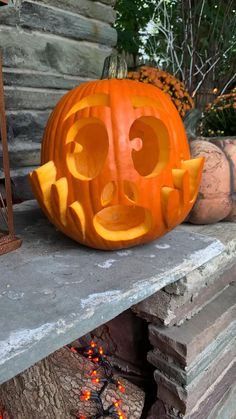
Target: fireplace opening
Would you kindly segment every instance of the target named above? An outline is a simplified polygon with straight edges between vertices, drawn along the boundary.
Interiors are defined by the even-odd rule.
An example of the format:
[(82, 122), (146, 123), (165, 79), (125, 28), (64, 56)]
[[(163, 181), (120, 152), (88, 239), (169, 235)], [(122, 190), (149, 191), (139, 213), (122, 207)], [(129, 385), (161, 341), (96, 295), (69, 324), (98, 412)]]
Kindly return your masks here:
[(148, 417), (148, 412), (156, 400), (156, 386), (154, 378), (154, 368), (147, 362), (147, 353), (151, 349), (148, 338), (148, 323), (135, 315), (133, 311), (129, 309), (110, 321), (55, 352), (49, 356), (0, 386), (0, 410), (1, 419), (23, 419), (44, 419), (48, 418), (69, 419), (100, 419), (104, 418), (125, 419), (144, 419)]

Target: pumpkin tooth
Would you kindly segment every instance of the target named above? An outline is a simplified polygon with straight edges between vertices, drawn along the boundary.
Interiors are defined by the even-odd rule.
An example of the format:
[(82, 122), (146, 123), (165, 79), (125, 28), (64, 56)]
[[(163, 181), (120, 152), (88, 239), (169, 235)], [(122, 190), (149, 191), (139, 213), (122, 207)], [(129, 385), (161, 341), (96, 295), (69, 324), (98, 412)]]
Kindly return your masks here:
[(179, 169), (172, 169), (172, 173), (173, 181), (175, 188), (179, 190), (180, 194), (181, 205), (182, 207), (187, 204), (189, 204), (190, 197), (189, 182), (189, 173), (187, 170)]
[(84, 241), (86, 236), (85, 230), (86, 232), (86, 222), (85, 213), (83, 208), (81, 204), (77, 201), (74, 201), (68, 208), (67, 217), (68, 215), (68, 220), (77, 231), (76, 232)]
[(43, 205), (43, 210), (50, 215), (52, 214), (51, 201), (51, 185), (56, 182), (56, 171), (57, 173), (56, 167), (53, 161), (50, 161), (45, 164), (32, 172), (29, 175), (30, 180), (33, 191), (38, 201)]
[(51, 190), (51, 203), (52, 211), (55, 217), (58, 222), (65, 226), (66, 224), (66, 211), (67, 207), (68, 191), (68, 183), (66, 177), (62, 177), (64, 178), (61, 178), (53, 184), (52, 183)]
[(170, 187), (163, 187), (161, 190), (161, 199), (162, 213), (164, 221), (167, 227), (167, 228), (171, 228), (172, 226), (176, 225), (176, 220), (179, 218), (181, 210), (180, 199), (180, 194), (178, 190)]
[(198, 192), (198, 188), (200, 184), (201, 178), (204, 162), (204, 157), (194, 158), (196, 159), (187, 160), (183, 160), (181, 163), (181, 169), (186, 170), (188, 171), (189, 175), (189, 180), (190, 198), (190, 202), (193, 202)]

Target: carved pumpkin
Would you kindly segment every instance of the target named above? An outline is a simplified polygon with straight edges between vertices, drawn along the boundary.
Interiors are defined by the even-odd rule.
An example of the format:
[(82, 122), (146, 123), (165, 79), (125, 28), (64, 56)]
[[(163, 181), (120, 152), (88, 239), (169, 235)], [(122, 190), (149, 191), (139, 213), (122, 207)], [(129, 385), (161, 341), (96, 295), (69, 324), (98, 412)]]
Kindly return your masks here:
[(208, 224), (217, 222), (223, 220), (232, 221), (236, 221), (236, 140), (226, 139), (218, 139), (210, 142), (202, 140), (195, 140), (191, 142), (191, 153), (193, 157), (198, 157), (203, 156), (205, 160), (204, 168), (198, 197), (194, 206), (189, 215), (188, 221), (194, 224)]
[(90, 82), (83, 84), (66, 94), (56, 106), (48, 122), (43, 140), (42, 155), (42, 166), (31, 174), (32, 188), (39, 203), (51, 222), (67, 235), (81, 243), (96, 248), (109, 250), (123, 248), (150, 241), (164, 234), (184, 220), (191, 208), (197, 195), (203, 163), (203, 158), (190, 160), (189, 148), (182, 121), (170, 98), (154, 86), (127, 79), (110, 79)]

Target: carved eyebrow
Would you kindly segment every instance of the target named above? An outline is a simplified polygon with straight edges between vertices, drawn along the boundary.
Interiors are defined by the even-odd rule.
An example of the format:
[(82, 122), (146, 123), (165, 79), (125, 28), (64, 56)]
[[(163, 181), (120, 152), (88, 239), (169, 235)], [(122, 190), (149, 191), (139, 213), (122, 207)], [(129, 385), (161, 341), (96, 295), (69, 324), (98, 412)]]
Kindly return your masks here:
[(131, 98), (131, 102), (134, 108), (147, 107), (151, 107), (167, 112), (169, 112), (169, 110), (167, 106), (158, 100), (154, 100), (154, 99), (143, 96), (134, 96)]
[(85, 97), (72, 107), (72, 108), (68, 113), (65, 118), (64, 121), (77, 112), (85, 108), (95, 106), (110, 106), (110, 102), (109, 95), (104, 93), (98, 93), (100, 94), (96, 94)]

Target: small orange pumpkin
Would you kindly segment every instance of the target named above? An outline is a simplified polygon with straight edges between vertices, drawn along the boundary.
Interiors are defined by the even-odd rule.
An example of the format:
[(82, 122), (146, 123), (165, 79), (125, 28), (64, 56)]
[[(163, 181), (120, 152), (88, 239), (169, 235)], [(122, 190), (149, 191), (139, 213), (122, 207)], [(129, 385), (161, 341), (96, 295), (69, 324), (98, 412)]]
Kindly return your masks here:
[(127, 79), (110, 79), (90, 82), (83, 84), (66, 94), (57, 105), (50, 117), (44, 135), (42, 151), (42, 166), (31, 174), (32, 188), (42, 208), (52, 222), (67, 235), (81, 243), (96, 248), (109, 250), (127, 247), (150, 241), (166, 233), (185, 219), (192, 206), (197, 195), (203, 163), (203, 158), (190, 160), (189, 148), (182, 121), (170, 98), (154, 86)]

